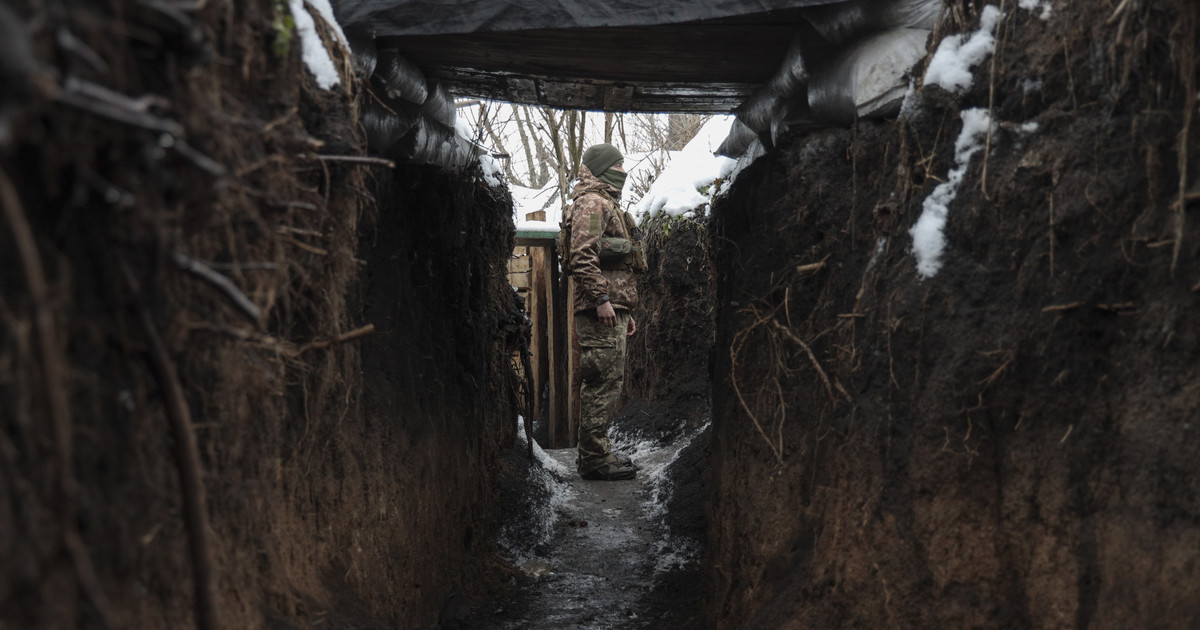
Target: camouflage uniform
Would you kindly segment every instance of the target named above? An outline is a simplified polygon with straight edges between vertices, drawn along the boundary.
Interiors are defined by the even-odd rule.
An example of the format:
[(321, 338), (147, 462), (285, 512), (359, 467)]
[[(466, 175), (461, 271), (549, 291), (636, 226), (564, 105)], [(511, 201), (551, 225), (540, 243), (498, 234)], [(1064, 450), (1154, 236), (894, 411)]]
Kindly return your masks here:
[[(572, 195), (573, 203), (567, 214), (565, 223), (571, 234), (570, 269), (576, 281), (574, 308), (576, 329), (581, 347), (581, 413), (579, 439), (579, 473), (584, 474), (618, 460), (613, 455), (607, 433), (609, 424), (616, 412), (622, 392), (626, 352), (626, 335), (631, 309), (638, 304), (636, 278), (629, 264), (622, 264), (615, 268), (600, 268), (598, 239), (605, 236), (627, 238), (623, 215), (614, 199), (621, 191), (597, 178), (585, 167), (580, 167), (580, 180)], [(606, 294), (617, 315), (617, 325), (609, 328), (600, 323), (595, 311)]]

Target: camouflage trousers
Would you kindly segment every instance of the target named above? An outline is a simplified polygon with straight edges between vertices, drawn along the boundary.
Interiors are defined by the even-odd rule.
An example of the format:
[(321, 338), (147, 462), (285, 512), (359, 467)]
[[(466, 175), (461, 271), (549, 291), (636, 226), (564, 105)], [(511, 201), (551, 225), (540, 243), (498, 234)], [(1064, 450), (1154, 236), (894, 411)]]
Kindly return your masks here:
[(578, 442), (579, 461), (578, 473), (585, 474), (617, 460), (612, 454), (608, 431), (610, 422), (616, 414), (623, 388), (626, 353), (626, 333), (629, 321), (629, 311), (617, 310), (617, 324), (613, 327), (605, 327), (592, 313), (577, 313), (574, 320), (581, 348), (580, 370), (581, 374), (581, 412)]

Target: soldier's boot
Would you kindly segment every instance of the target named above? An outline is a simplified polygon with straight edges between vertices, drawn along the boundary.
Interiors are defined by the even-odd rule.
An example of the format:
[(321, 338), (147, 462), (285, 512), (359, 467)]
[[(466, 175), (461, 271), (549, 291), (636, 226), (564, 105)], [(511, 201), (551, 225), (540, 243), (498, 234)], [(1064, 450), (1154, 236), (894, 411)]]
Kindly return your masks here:
[(633, 467), (631, 463), (611, 462), (582, 475), (582, 479), (591, 480), (612, 481), (633, 479), (636, 475), (637, 469)]

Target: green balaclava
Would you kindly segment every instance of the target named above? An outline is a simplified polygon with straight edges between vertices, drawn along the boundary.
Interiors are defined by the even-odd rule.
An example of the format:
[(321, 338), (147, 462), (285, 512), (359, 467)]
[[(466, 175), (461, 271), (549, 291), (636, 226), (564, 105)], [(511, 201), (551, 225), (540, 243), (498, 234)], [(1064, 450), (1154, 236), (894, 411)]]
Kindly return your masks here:
[(610, 168), (597, 178), (601, 181), (611, 185), (617, 189), (619, 195), (622, 190), (626, 180), (627, 173), (610, 167)]
[(606, 143), (590, 146), (582, 156), (581, 163), (589, 169), (598, 179), (615, 187), (619, 192), (623, 187), (627, 173), (611, 170), (612, 166), (623, 161), (623, 157), (620, 151), (613, 145)]

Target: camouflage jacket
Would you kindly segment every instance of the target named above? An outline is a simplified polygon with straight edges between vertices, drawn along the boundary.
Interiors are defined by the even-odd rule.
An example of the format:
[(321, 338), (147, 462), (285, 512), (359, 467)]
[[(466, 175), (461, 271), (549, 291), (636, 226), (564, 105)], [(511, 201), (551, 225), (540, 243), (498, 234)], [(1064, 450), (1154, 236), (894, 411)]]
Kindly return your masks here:
[(600, 269), (598, 243), (601, 236), (629, 238), (625, 230), (623, 217), (613, 199), (620, 191), (596, 178), (586, 167), (580, 166), (580, 180), (572, 194), (573, 203), (565, 212), (564, 227), (569, 230), (571, 238), (569, 262), (571, 272), (576, 281), (576, 287), (573, 312), (594, 311), (603, 295), (608, 295), (613, 306), (618, 309), (632, 309), (638, 302), (636, 277), (630, 269)]

